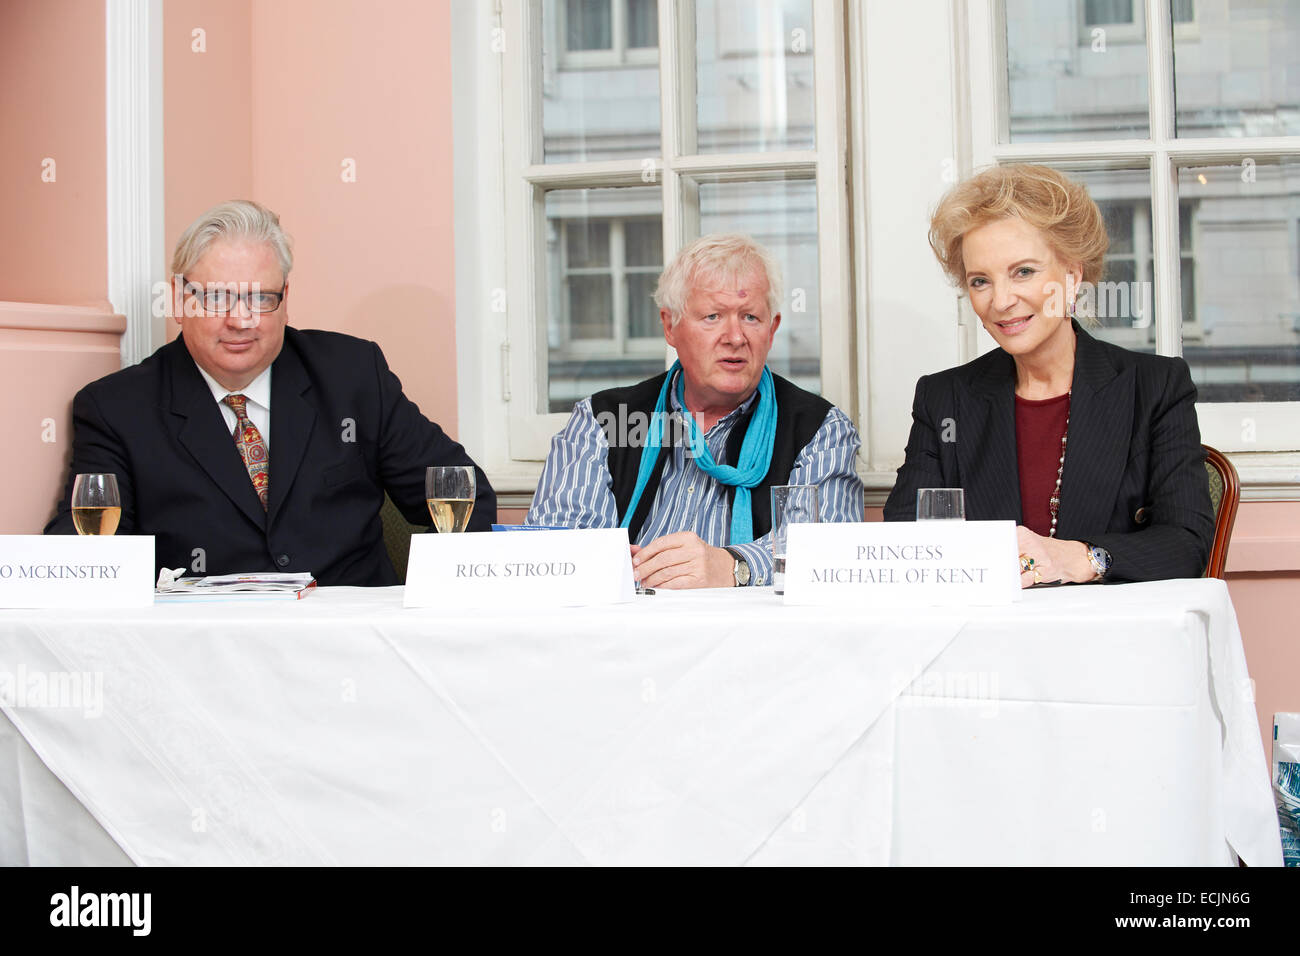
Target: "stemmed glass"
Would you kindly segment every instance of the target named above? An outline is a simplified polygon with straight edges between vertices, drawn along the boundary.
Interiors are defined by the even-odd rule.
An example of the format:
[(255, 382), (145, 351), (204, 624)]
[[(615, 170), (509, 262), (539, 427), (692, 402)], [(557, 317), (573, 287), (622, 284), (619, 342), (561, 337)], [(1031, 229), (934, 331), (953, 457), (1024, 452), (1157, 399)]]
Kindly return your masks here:
[(121, 515), (121, 502), (116, 475), (109, 473), (83, 473), (75, 476), (71, 504), (73, 523), (79, 535), (113, 535), (118, 527)]
[(438, 466), (426, 468), (426, 499), (434, 525), (439, 533), (457, 533), (465, 530), (473, 509), (476, 493), (474, 468), (470, 466)]

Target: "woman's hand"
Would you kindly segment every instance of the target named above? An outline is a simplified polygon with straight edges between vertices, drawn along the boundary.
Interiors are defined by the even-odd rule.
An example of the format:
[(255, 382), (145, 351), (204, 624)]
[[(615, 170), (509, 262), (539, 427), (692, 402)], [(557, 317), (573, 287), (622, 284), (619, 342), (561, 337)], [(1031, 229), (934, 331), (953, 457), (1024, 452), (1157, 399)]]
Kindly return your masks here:
[[(1021, 580), (1022, 589), (1039, 583), (1052, 583), (1060, 581), (1075, 583), (1091, 581), (1095, 576), (1095, 571), (1089, 559), (1087, 546), (1082, 541), (1064, 541), (1038, 535), (1024, 526), (1017, 526), (1017, 538), (1022, 567)], [(1023, 570), (1028, 558), (1033, 561), (1032, 570)]]

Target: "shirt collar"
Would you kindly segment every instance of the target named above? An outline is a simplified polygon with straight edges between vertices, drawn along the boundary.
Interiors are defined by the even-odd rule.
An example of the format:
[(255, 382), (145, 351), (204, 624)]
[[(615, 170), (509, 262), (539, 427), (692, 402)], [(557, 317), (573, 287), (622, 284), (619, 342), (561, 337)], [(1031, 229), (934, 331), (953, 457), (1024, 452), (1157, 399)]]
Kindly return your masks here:
[(270, 410), (271, 376), (272, 366), (269, 366), (244, 388), (234, 392), (224, 387), (196, 363), (197, 368), (208, 386), (215, 400), (220, 404), (227, 394), (243, 394), (249, 401), (266, 409)]
[[(729, 426), (748, 409), (752, 406), (760, 394), (756, 387), (749, 397), (736, 408), (718, 420), (714, 427)], [(683, 411), (682, 407), (677, 398), (676, 379), (675, 377), (669, 389), (670, 408), (674, 411)], [(682, 375), (685, 371), (679, 371), (676, 375)]]

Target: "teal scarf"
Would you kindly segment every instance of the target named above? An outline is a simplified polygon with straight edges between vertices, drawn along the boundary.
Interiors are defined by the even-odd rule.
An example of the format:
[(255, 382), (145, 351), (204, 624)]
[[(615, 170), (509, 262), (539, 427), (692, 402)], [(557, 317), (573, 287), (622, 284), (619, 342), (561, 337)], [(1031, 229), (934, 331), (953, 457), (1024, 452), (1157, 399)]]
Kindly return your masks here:
[[(677, 376), (676, 397), (686, 423), (690, 453), (701, 470), (722, 484), (735, 488), (729, 544), (740, 544), (753, 542), (752, 489), (760, 483), (770, 469), (776, 428), (777, 410), (773, 380), (770, 370), (765, 366), (759, 383), (757, 404), (744, 437), (737, 466), (717, 465), (694, 418), (686, 408), (684, 400), (684, 376)], [(663, 430), (667, 421), (668, 389), (682, 366), (678, 360), (669, 371), (659, 394), (640, 462), (636, 486), (619, 527), (628, 527), (658, 459), (663, 441)]]

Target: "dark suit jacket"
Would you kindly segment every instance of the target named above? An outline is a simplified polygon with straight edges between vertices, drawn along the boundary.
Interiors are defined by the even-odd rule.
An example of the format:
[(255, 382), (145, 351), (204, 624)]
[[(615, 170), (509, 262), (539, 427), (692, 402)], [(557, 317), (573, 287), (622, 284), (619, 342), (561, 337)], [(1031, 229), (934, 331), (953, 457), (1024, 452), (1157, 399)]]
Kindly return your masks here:
[[(407, 399), (376, 343), (337, 333), (286, 329), (283, 348), (272, 365), (269, 504), (264, 512), (216, 402), (181, 339), (164, 346), (141, 363), (91, 383), (73, 401), (73, 447), (70, 480), (45, 533), (74, 533), (70, 510), (71, 476), (86, 472), (115, 472), (124, 506), (118, 533), (155, 534), (157, 565), (213, 574), (253, 571), (311, 571), (322, 585), (382, 586), (399, 583), (385, 549), (379, 515), (386, 491), (411, 524), (430, 525), (423, 484), (426, 465), (474, 464), (463, 449)], [(469, 530), (486, 530), (496, 518), (495, 496), (484, 473), (476, 468), (477, 496)], [(196, 568), (196, 549), (205, 563)]]
[[(1062, 479), (1057, 536), (1063, 540), (1081, 540), (1108, 549), (1114, 561), (1107, 580), (1141, 581), (1202, 575), (1207, 561), (1214, 523), (1195, 408), (1196, 391), (1184, 360), (1132, 352), (1094, 339), (1076, 325), (1077, 340), (1066, 458)], [(1014, 413), (1015, 364), (1000, 348), (962, 366), (920, 378), (917, 385), (906, 457), (885, 507), (885, 520), (914, 520), (917, 489), (929, 487), (963, 487), (967, 518), (973, 520), (1010, 519), (1022, 524)]]

